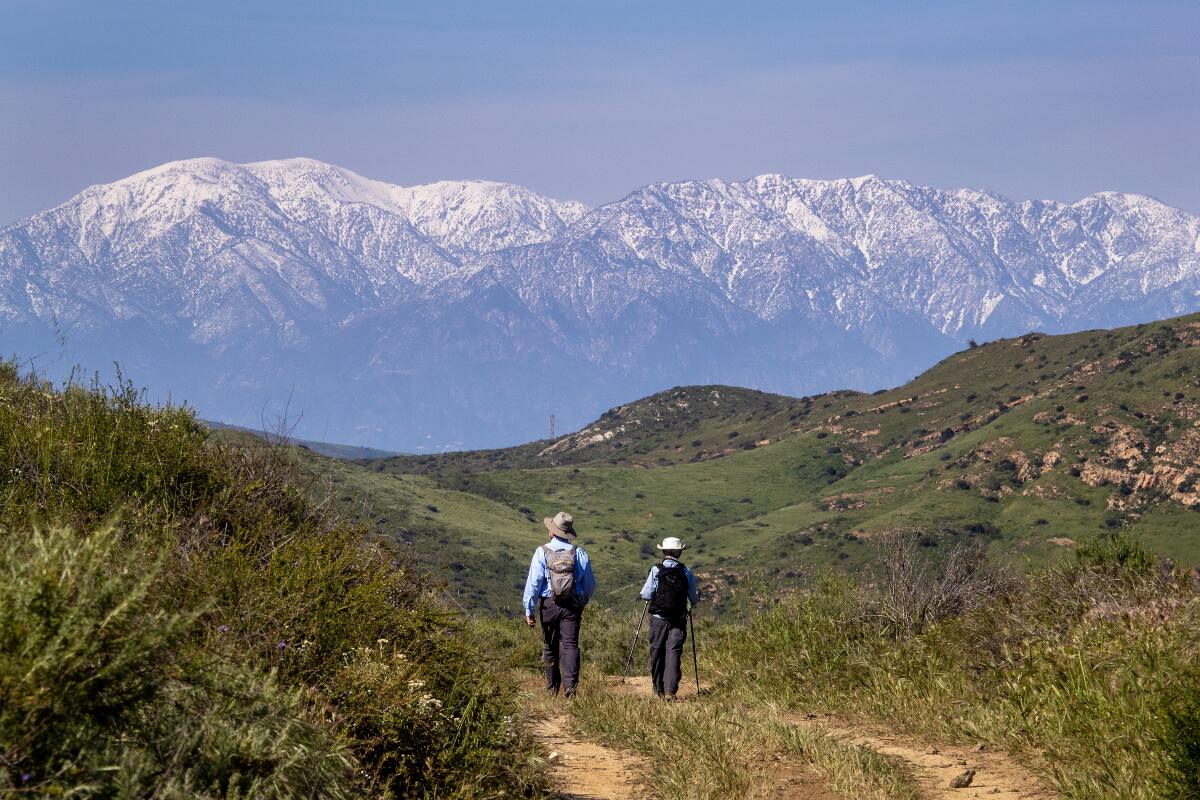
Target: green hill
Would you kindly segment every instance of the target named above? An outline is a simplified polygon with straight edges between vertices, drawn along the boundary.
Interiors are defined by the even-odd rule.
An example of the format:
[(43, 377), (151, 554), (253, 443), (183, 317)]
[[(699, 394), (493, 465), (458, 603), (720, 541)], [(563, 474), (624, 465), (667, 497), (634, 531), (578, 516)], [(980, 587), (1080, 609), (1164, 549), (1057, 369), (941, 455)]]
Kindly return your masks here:
[(313, 498), (312, 486), (300, 484), (290, 452), (235, 431), (215, 436), (186, 409), (149, 407), (131, 386), (54, 386), (0, 362), (0, 796), (285, 798), (545, 796), (536, 744), (511, 722), (519, 711), (513, 686), (490, 665), (480, 664), (459, 618), (448, 613), (429, 582), (407, 558), (369, 541), (369, 529)]
[(828, 564), (853, 569), (871, 558), (871, 541), (884, 531), (911, 531), (930, 549), (955, 540), (980, 539), (1012, 562), (1039, 564), (1080, 537), (1124, 529), (1161, 554), (1185, 561), (1200, 561), (1200, 492), (1200, 315), (1146, 325), (1058, 336), (1034, 334), (988, 343), (953, 355), (903, 387), (870, 395), (847, 391), (797, 399), (726, 387), (680, 387), (610, 411), (579, 433), (510, 449), (345, 462), (308, 458), (311, 471), (337, 482), (341, 502), (355, 506), (381, 536), (410, 541), (419, 561), (440, 570), (450, 585), (473, 605), (512, 608), (528, 554), (544, 535), (539, 519), (562, 507), (573, 512), (603, 580), (601, 592), (625, 600), (654, 558), (653, 543), (670, 534), (692, 543), (691, 558), (720, 599), (736, 596), (749, 578), (798, 583)]

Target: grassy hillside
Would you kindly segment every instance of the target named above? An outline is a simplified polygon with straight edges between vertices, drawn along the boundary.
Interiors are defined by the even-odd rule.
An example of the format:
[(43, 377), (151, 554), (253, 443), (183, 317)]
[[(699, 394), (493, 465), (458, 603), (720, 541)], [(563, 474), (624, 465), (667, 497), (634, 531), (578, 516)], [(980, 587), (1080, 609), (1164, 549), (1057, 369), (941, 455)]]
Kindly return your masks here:
[(474, 604), (510, 608), (528, 553), (544, 536), (538, 520), (562, 507), (576, 513), (583, 539), (602, 574), (601, 592), (624, 601), (654, 557), (652, 545), (667, 534), (692, 542), (691, 561), (703, 571), (717, 600), (735, 597), (762, 580), (800, 582), (824, 566), (858, 567), (872, 557), (871, 541), (884, 531), (911, 531), (930, 549), (958, 540), (981, 540), (1015, 563), (1039, 565), (1078, 538), (1121, 529), (1158, 552), (1186, 562), (1200, 561), (1200, 492), (1200, 315), (1146, 325), (1060, 336), (1035, 334), (988, 343), (953, 355), (905, 386), (871, 395), (847, 392), (793, 399), (725, 387), (678, 388), (610, 411), (579, 434), (505, 450), (382, 459), (348, 464), (327, 463), (346, 503), (367, 504), (381, 536), (411, 540), (420, 561), (437, 568)]
[(55, 387), (0, 364), (0, 795), (9, 796), (284, 798), (545, 796), (533, 744), (513, 721), (518, 709), (512, 688), (474, 657), (474, 648), (410, 559), (368, 539), (369, 529), (317, 502), (297, 481), (290, 455), (260, 443), (222, 445), (186, 409), (147, 407), (131, 387)]

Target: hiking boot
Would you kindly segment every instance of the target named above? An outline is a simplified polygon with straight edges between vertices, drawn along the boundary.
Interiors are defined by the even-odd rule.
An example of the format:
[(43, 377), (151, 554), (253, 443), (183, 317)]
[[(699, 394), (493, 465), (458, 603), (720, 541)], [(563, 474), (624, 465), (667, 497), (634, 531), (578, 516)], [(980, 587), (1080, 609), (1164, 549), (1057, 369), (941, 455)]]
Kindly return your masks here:
[(672, 693), (668, 693), (663, 695), (664, 700), (667, 702), (676, 702), (677, 700), (676, 694)]
[(575, 698), (576, 692), (575, 688), (569, 688), (564, 691), (564, 695), (567, 700), (572, 700)]

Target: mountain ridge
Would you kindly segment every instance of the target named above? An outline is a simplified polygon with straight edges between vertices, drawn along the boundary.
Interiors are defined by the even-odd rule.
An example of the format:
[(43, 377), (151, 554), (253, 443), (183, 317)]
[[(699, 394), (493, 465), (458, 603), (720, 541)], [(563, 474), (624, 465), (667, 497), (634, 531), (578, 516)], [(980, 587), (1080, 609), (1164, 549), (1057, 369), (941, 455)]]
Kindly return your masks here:
[(483, 181), (447, 181), (401, 188), (308, 158), (236, 164), (213, 158), (171, 162), (84, 193), (0, 230), (0, 321), (11, 349), (42, 353), (66, 325), (70, 359), (91, 367), (120, 360), (139, 381), (193, 398), (207, 417), (251, 425), (295, 391), (305, 436), (327, 429), (340, 440), (397, 449), (493, 446), (533, 438), (553, 412), (570, 428), (626, 398), (682, 384), (733, 384), (788, 394), (897, 384), (969, 341), (1039, 330), (1057, 332), (1147, 321), (1200, 309), (1200, 217), (1140, 195), (1098, 192), (1074, 203), (1022, 201), (975, 189), (938, 190), (874, 176), (823, 181), (766, 174), (742, 181), (709, 180), (651, 184), (598, 208), (545, 197), (517, 185)]

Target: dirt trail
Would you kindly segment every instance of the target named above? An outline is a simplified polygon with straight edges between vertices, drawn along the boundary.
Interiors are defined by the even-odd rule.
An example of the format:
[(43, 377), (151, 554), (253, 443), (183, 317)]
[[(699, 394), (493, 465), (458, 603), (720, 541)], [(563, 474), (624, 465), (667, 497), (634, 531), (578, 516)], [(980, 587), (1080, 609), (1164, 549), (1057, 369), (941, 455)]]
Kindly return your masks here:
[[(904, 738), (873, 730), (850, 726), (830, 718), (789, 717), (788, 722), (824, 733), (850, 743), (866, 747), (881, 754), (902, 759), (911, 767), (924, 796), (933, 800), (948, 800), (952, 798), (985, 797), (997, 800), (1054, 800), (1057, 795), (1041, 786), (1033, 774), (1019, 765), (1004, 753), (961, 747), (922, 747)], [(974, 778), (967, 788), (950, 788), (951, 781), (968, 770), (975, 770)]]
[[(620, 678), (610, 676), (607, 680), (608, 690), (614, 694), (623, 695), (637, 695), (649, 698), (653, 697), (653, 685), (650, 676), (632, 676), (625, 679), (622, 683)], [(680, 700), (691, 699), (696, 696), (696, 684), (692, 681), (681, 681), (677, 694)], [(701, 683), (701, 693), (707, 692), (710, 687)]]
[[(766, 772), (767, 785), (774, 788), (767, 796), (774, 800), (846, 800), (842, 795), (832, 792), (826, 785), (824, 780), (812, 770), (779, 760), (762, 766)], [(623, 680), (613, 677), (608, 680), (608, 690), (615, 694), (644, 696), (649, 699), (653, 697), (653, 688), (650, 676), (634, 676)], [(695, 702), (697, 698), (696, 683), (682, 680), (677, 695), (679, 702)], [(700, 688), (701, 699), (712, 688), (702, 681)]]
[[(880, 730), (851, 725), (831, 717), (809, 717), (787, 716), (780, 719), (901, 760), (910, 767), (925, 800), (954, 800), (977, 797), (998, 800), (1055, 800), (1058, 795), (1044, 788), (1030, 771), (1024, 768), (1004, 753), (965, 747), (941, 746), (935, 749)], [(532, 731), (551, 755), (550, 766), (562, 800), (641, 800), (649, 795), (637, 776), (647, 768), (644, 760), (636, 754), (610, 748), (582, 736), (572, 730), (569, 713), (556, 712), (536, 724)], [(772, 800), (840, 800), (813, 771), (780, 761), (766, 766), (769, 785), (773, 785)], [(650, 680), (646, 675), (626, 679), (610, 678), (604, 688), (614, 694), (653, 697)], [(701, 702), (709, 687), (702, 685), (699, 699), (694, 682), (680, 684), (679, 702)], [(950, 788), (951, 781), (969, 769), (976, 772), (968, 788)]]
[(563, 788), (558, 796), (563, 800), (633, 800), (646, 797), (636, 778), (636, 773), (642, 762), (638, 757), (611, 749), (577, 735), (571, 730), (569, 718), (565, 715), (557, 715), (543, 720), (533, 727), (533, 733), (551, 755), (550, 765), (555, 785)]

